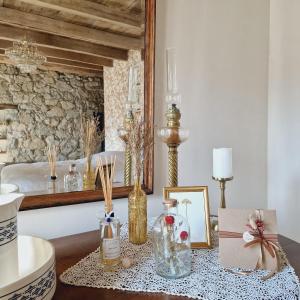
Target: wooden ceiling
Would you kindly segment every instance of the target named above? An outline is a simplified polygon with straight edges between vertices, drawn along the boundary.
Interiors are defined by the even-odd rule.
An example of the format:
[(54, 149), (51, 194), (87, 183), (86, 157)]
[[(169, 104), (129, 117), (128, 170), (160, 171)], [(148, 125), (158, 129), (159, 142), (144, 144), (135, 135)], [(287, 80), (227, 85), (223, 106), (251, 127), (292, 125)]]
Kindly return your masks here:
[(47, 57), (47, 62), (40, 69), (56, 70), (62, 72), (93, 75), (102, 75), (103, 66), (109, 67), (113, 66), (113, 60), (128, 60), (128, 50), (133, 49), (143, 50), (144, 44), (144, 14), (145, 0), (0, 0), (0, 63), (11, 63), (5, 55), (5, 49), (11, 47), (13, 42), (26, 37), (37, 45), (40, 52)]

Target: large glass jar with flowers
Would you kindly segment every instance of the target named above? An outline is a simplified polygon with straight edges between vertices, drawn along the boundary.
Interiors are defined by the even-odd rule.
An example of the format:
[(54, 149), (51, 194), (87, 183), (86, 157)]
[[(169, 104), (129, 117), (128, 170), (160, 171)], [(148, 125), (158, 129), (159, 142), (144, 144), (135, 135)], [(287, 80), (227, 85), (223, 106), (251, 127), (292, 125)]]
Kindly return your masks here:
[(177, 199), (166, 199), (164, 202), (164, 213), (155, 221), (153, 229), (153, 243), (157, 274), (163, 277), (174, 279), (184, 277), (190, 274), (191, 270), (191, 255), (190, 232), (189, 224), (186, 219), (177, 213)]

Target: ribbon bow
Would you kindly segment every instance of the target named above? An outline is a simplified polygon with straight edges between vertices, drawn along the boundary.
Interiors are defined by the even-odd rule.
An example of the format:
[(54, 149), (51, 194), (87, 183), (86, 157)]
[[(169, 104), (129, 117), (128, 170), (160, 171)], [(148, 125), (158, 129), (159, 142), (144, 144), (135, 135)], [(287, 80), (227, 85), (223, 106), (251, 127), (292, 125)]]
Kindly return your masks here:
[[(264, 266), (265, 260), (264, 250), (266, 250), (272, 258), (276, 260), (276, 269), (270, 271), (272, 272), (266, 276), (262, 277), (262, 280), (266, 280), (274, 275), (279, 271), (280, 267), (280, 259), (277, 253), (278, 249), (279, 249), (278, 245), (278, 241), (277, 234), (264, 234), (264, 225), (262, 211), (256, 209), (254, 218), (252, 214), (249, 218), (249, 224), (245, 225), (251, 230), (244, 232), (244, 234), (235, 232), (221, 231), (219, 233), (219, 238), (242, 238), (245, 240), (244, 236), (246, 232), (248, 237), (252, 239), (252, 240), (246, 242), (244, 246), (246, 248), (259, 244), (261, 249), (260, 253), (255, 270), (256, 270)], [(249, 272), (238, 272), (238, 274), (249, 274)]]
[(114, 211), (109, 211), (111, 212), (105, 212), (105, 218), (106, 222), (110, 223), (111, 222), (113, 221), (114, 215)]

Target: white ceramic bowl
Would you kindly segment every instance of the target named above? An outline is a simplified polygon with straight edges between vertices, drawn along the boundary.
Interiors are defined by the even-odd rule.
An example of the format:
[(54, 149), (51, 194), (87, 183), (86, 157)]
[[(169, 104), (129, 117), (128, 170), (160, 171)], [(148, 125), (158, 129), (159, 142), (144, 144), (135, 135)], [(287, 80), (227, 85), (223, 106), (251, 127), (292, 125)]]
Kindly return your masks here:
[(13, 247), (9, 247), (9, 251), (2, 252), (0, 256), (0, 300), (19, 299), (50, 300), (53, 296), (55, 291), (56, 285), (55, 256), (55, 252), (53, 247), (50, 242), (34, 237), (21, 235), (11, 243), (14, 243)]

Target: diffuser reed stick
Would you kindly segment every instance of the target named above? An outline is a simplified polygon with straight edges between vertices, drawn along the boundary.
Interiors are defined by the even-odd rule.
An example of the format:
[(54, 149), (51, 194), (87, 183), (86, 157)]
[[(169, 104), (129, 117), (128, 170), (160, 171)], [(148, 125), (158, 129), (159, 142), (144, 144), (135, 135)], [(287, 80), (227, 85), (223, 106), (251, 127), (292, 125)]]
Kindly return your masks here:
[(106, 214), (111, 212), (113, 208), (112, 201), (112, 191), (113, 181), (115, 169), (116, 156), (112, 157), (110, 157), (110, 159), (111, 171), (109, 172), (108, 164), (108, 160), (105, 156), (105, 165), (101, 157), (98, 160), (98, 167), (104, 196), (105, 204), (105, 210)]
[[(100, 220), (100, 258), (101, 262), (104, 267), (109, 268), (118, 265), (120, 261), (120, 224), (118, 219), (114, 216), (112, 200), (112, 191), (114, 174), (115, 170), (116, 156), (109, 158), (109, 160), (105, 157), (104, 162), (100, 157), (97, 162), (102, 186), (105, 204), (105, 217)], [(108, 164), (109, 162), (111, 166), (111, 170), (109, 172)]]
[(57, 153), (57, 147), (54, 145), (49, 145), (47, 149), (47, 155), (50, 169), (50, 173), (51, 179), (55, 180), (56, 178), (56, 171)]

